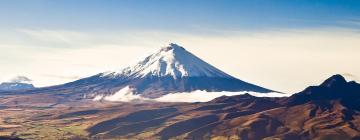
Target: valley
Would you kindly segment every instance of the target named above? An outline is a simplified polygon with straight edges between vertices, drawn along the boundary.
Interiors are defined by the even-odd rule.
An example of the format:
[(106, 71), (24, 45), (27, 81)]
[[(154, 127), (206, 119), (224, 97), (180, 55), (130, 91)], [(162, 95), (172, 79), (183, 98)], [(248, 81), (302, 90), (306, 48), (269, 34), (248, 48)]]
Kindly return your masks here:
[(53, 106), (23, 106), (19, 105), (2, 107), (0, 110), (0, 135), (5, 136), (15, 136), (24, 139), (54, 139), (61, 138), (65, 139), (82, 138), (88, 138), (93, 133), (87, 132), (87, 128), (103, 121), (110, 120), (114, 118), (119, 118), (128, 114), (142, 110), (149, 110), (173, 105), (171, 103), (167, 104), (150, 103), (140, 104), (118, 103), (104, 103), (89, 101), (90, 102), (60, 104)]
[[(293, 140), (299, 140), (314, 139), (318, 140), (333, 139), (352, 140), (360, 138), (360, 117), (358, 104), (360, 99), (360, 85), (355, 82), (348, 82), (339, 75), (334, 75), (318, 86), (312, 86), (289, 97), (257, 97), (247, 94), (232, 96), (222, 96), (208, 102), (186, 103), (140, 102), (107, 102), (87, 100), (65, 102), (45, 107), (41, 102), (36, 103), (32, 102), (33, 106), (22, 106), (18, 104), (3, 106), (0, 111), (1, 115), (0, 131), (2, 135), (12, 136), (24, 139), (146, 139), (211, 139), (216, 140), (231, 139), (268, 140), (272, 139)], [(0, 100), (2, 104), (8, 98)]]

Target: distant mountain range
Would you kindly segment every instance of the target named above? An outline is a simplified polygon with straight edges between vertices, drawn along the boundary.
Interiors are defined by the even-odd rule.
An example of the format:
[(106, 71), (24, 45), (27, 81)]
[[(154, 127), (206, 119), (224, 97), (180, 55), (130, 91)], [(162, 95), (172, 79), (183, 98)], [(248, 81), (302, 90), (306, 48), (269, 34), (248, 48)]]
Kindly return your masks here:
[(9, 82), (4, 82), (0, 84), (0, 91), (8, 91), (25, 90), (33, 89), (35, 88), (31, 83), (31, 79), (28, 78), (24, 76), (19, 76), (17, 77), (16, 77), (8, 81)]

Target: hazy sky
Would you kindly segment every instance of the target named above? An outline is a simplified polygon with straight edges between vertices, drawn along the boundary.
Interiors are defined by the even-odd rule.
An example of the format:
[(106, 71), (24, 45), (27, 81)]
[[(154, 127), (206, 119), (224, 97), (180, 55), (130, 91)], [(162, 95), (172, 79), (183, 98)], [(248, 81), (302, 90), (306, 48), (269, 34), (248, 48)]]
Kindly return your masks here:
[(111, 0), (0, 0), (0, 81), (4, 81), (18, 75), (23, 75), (33, 79), (36, 86), (44, 86), (63, 83), (101, 72), (120, 68), (136, 62), (147, 55), (171, 42), (177, 43), (204, 60), (224, 71), (240, 79), (275, 90), (287, 92), (297, 92), (309, 85), (317, 84), (332, 74), (343, 74), (352, 79), (360, 79), (360, 1), (328, 0), (250, 0), (246, 1), (228, 0)]

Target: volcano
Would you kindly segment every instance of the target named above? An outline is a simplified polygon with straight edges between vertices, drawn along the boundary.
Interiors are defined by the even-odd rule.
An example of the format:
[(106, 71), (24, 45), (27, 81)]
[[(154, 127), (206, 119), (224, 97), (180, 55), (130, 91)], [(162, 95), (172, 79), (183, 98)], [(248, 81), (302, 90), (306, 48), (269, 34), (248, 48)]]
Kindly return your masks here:
[[(218, 92), (224, 91), (233, 92), (240, 92), (245, 91), (261, 93), (265, 94), (273, 91), (238, 79), (220, 70), (204, 61), (177, 44), (172, 43), (151, 55), (134, 65), (120, 70), (100, 73), (95, 75), (72, 82), (56, 86), (41, 88), (34, 90), (26, 91), (26, 93), (49, 93), (57, 95), (62, 95), (80, 98), (95, 99), (100, 100), (110, 96), (115, 96), (114, 98), (131, 94), (130, 99), (134, 96), (153, 99), (172, 93), (183, 93), (195, 91)], [(109, 99), (113, 101), (117, 99)]]
[(228, 91), (232, 92), (245, 91), (259, 92), (262, 93), (273, 92), (273, 91), (259, 86), (242, 81), (218, 69), (204, 61), (177, 44), (172, 43), (167, 46), (160, 49), (160, 50), (134, 65), (118, 71), (115, 71), (102, 73), (96, 76), (97, 78), (117, 81), (120, 81), (119, 85), (115, 86), (118, 90), (126, 88), (126, 91), (141, 95), (142, 97), (155, 98), (171, 93), (188, 92), (199, 90), (211, 92)]

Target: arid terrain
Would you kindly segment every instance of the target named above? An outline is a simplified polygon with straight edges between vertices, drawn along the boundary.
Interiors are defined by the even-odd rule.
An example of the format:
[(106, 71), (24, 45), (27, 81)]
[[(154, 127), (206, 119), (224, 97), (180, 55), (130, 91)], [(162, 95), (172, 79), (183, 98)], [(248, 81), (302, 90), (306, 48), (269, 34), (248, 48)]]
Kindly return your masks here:
[(141, 103), (137, 104), (123, 103), (105, 103), (89, 101), (84, 101), (86, 102), (60, 104), (52, 106), (43, 106), (43, 104), (37, 105), (34, 103), (35, 106), (28, 105), (24, 106), (19, 105), (11, 106), (2, 106), (0, 112), (0, 135), (5, 136), (14, 136), (25, 139), (53, 139), (88, 138), (91, 133), (87, 132), (87, 128), (103, 121), (109, 120), (113, 118), (116, 118), (142, 110), (148, 110), (162, 108), (165, 106), (170, 106), (173, 104), (155, 103)]
[[(320, 85), (310, 87), (290, 97), (275, 98), (257, 97), (247, 94), (228, 97), (224, 96), (205, 103), (170, 103), (148, 102), (127, 103), (99, 102), (83, 100), (67, 102), (56, 104), (45, 104), (44, 100), (37, 100), (24, 96), (9, 96), (1, 98), (0, 123), (0, 135), (17, 137), (24, 139), (136, 139), (231, 139), (269, 140), (273, 139), (298, 140), (314, 139), (323, 140), (333, 139), (340, 140), (360, 139), (359, 93), (360, 85), (354, 82), (346, 82), (342, 76), (335, 75)], [(19, 101), (30, 103), (22, 106)]]

